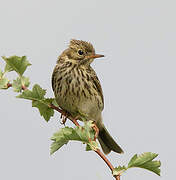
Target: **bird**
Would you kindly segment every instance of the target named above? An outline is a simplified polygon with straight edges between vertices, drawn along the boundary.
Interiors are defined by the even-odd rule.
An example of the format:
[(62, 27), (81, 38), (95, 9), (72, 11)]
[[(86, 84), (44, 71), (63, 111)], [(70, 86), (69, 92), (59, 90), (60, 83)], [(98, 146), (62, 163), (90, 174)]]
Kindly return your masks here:
[(83, 120), (89, 121), (89, 120), (93, 121), (98, 129), (98, 140), (104, 153), (108, 154), (112, 151), (119, 153), (123, 153), (123, 151), (119, 145), (115, 141), (109, 133), (102, 121), (102, 112), (104, 108), (104, 100), (102, 88), (99, 80), (94, 70), (91, 66), (91, 64), (94, 60), (105, 56), (97, 53), (96, 55), (93, 45), (89, 42), (81, 40), (71, 39), (68, 48), (61, 53), (57, 60), (56, 65), (53, 71), (52, 76), (52, 88), (54, 92), (56, 102), (64, 111), (69, 113), (71, 116), (80, 120), (85, 119)]

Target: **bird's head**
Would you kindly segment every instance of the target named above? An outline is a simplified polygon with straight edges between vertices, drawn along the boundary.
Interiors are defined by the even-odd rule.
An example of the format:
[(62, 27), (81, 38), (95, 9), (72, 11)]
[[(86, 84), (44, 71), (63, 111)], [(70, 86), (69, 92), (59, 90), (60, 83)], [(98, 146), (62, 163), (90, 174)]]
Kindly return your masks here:
[(85, 41), (72, 39), (70, 42), (69, 47), (69, 48), (64, 51), (61, 56), (65, 57), (66, 62), (67, 61), (71, 61), (73, 63), (85, 65), (90, 65), (90, 63), (92, 63), (95, 58), (105, 57), (103, 56), (105, 55), (95, 54), (95, 50), (92, 44), (88, 42)]

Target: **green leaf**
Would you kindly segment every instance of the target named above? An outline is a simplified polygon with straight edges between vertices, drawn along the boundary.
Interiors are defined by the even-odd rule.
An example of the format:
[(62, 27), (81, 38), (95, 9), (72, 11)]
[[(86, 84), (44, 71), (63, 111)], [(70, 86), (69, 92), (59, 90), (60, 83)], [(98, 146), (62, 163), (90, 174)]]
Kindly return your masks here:
[(148, 162), (140, 166), (140, 168), (143, 168), (153, 172), (160, 176), (160, 169), (159, 169), (161, 165), (161, 162), (159, 161), (152, 161)]
[(29, 78), (23, 76), (21, 77), (17, 77), (17, 79), (15, 80), (13, 80), (12, 86), (15, 92), (21, 92), (23, 86), (28, 87), (30, 83)]
[(44, 101), (32, 101), (32, 107), (35, 107), (39, 109), (40, 115), (44, 117), (44, 119), (48, 122), (50, 119), (54, 114), (54, 110), (44, 103)]
[(84, 128), (91, 140), (92, 139), (93, 141), (95, 134), (95, 133), (92, 127), (93, 127), (93, 121), (89, 120), (91, 121), (85, 121), (84, 124)]
[(13, 71), (13, 69), (10, 65), (6, 63), (5, 70), (4, 68), (5, 73), (12, 71)]
[(124, 166), (119, 166), (113, 169), (113, 176), (117, 176), (122, 174), (123, 172), (127, 170), (128, 169)]
[(144, 168), (145, 169), (153, 172), (160, 176), (160, 169), (159, 169), (161, 165), (160, 161), (154, 161), (152, 160), (158, 156), (158, 154), (153, 153), (149, 152), (145, 152), (147, 153), (144, 153), (138, 156), (136, 153), (131, 159), (128, 164), (128, 167), (123, 166), (119, 166), (115, 168), (114, 167), (113, 173), (114, 177), (116, 175), (120, 175), (127, 170), (127, 169), (136, 167), (140, 168)]
[(88, 143), (86, 146), (86, 151), (91, 151), (92, 149), (90, 145)]
[(66, 127), (61, 129), (52, 136), (51, 140), (54, 141), (51, 145), (51, 148), (50, 153), (52, 154), (62, 147), (63, 145), (68, 143), (70, 139), (71, 140), (79, 140), (79, 137), (75, 132), (73, 128)]
[(137, 154), (133, 156), (128, 164), (128, 168), (135, 167), (143, 168), (151, 171), (157, 174), (158, 175), (160, 175), (160, 170), (159, 168), (161, 165), (160, 161), (154, 161), (152, 160), (158, 156), (159, 155), (154, 153), (148, 152), (147, 152), (142, 154), (138, 156), (137, 155)]
[(39, 111), (41, 116), (43, 116), (46, 121), (50, 121), (48, 120), (54, 115), (54, 111), (53, 109), (49, 107), (49, 105), (53, 100), (52, 98), (48, 98), (48, 99), (44, 97), (46, 93), (46, 90), (42, 89), (38, 84), (34, 85), (32, 91), (28, 90), (24, 90), (18, 97), (17, 95), (17, 98), (21, 98), (25, 99), (32, 100), (32, 107), (34, 107), (38, 108)]
[(35, 84), (33, 87), (32, 91), (28, 90), (23, 91), (21, 95), (20, 93), (19, 97), (18, 95), (17, 98), (21, 98), (30, 100), (34, 100), (38, 101), (40, 100), (44, 100), (44, 97), (46, 93), (46, 90), (42, 89), (38, 84)]
[(138, 158), (136, 153), (131, 159), (128, 164), (129, 169), (131, 166), (132, 168), (132, 166), (137, 158)]
[(16, 80), (13, 80), (12, 86), (14, 91), (17, 92), (21, 92), (22, 88), (21, 79), (19, 76)]
[(7, 89), (8, 87), (9, 80), (6, 78), (0, 78), (0, 89)]
[(46, 90), (42, 89), (39, 85), (36, 84), (36, 86), (35, 84), (32, 90), (34, 97), (38, 98), (39, 99), (44, 99), (45, 93), (46, 95)]
[(17, 72), (20, 76), (22, 76), (28, 66), (32, 65), (27, 61), (26, 56), (19, 57), (17, 56), (12, 56), (8, 58), (4, 56), (2, 57), (6, 62), (7, 64), (5, 68), (5, 72), (8, 72), (13, 70)]
[(136, 155), (133, 156), (128, 165), (128, 167), (134, 167), (139, 166), (146, 163), (147, 162), (151, 161), (156, 157), (159, 155), (154, 153), (149, 152), (145, 152), (147, 153), (144, 153), (138, 156)]
[(22, 76), (21, 78), (22, 86), (29, 87), (30, 83), (30, 81), (28, 77), (26, 77)]
[(53, 98), (47, 98), (42, 101), (46, 104), (48, 104), (48, 107), (51, 103), (52, 104), (55, 99)]
[(51, 146), (51, 154), (52, 154), (62, 147), (63, 145), (68, 143), (71, 140), (80, 141), (87, 144), (87, 146), (86, 150), (96, 150), (98, 147), (98, 143), (96, 141), (90, 140), (90, 132), (87, 130), (93, 129), (91, 128), (92, 124), (89, 122), (85, 122), (84, 126), (82, 127), (71, 128), (67, 127), (61, 129), (57, 132), (55, 133), (51, 139), (53, 141), (54, 141)]

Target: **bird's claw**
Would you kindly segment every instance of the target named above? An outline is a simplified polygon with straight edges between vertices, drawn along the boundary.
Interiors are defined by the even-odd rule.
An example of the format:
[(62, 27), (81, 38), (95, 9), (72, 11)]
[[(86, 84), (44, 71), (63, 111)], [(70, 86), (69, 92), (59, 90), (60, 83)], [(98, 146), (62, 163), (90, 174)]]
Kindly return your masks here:
[(61, 117), (61, 122), (59, 123), (65, 126), (65, 124), (67, 120), (68, 115), (66, 111), (63, 111), (61, 114), (60, 119)]
[(99, 134), (99, 129), (95, 123), (94, 122), (92, 128), (94, 129), (95, 133), (94, 138), (94, 140), (95, 142)]

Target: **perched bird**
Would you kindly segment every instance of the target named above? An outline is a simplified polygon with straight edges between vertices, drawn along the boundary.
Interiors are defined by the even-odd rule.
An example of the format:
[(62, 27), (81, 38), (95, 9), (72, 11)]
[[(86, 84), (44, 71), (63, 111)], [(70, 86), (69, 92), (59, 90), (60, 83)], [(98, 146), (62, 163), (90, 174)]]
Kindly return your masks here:
[(110, 153), (111, 150), (118, 153), (123, 153), (123, 151), (120, 147), (114, 140), (108, 132), (104, 125), (102, 121), (102, 111), (104, 107), (104, 101), (102, 89), (98, 77), (93, 69), (90, 65), (95, 58), (105, 57), (103, 55), (95, 54), (95, 50), (91, 43), (85, 41), (72, 39), (70, 42), (68, 49), (64, 50), (58, 58), (57, 63), (54, 69), (52, 76), (52, 86), (55, 96), (57, 102), (60, 107), (74, 117), (80, 119), (84, 118), (84, 120), (92, 120), (99, 129), (98, 139), (102, 148), (104, 153), (106, 154)]

